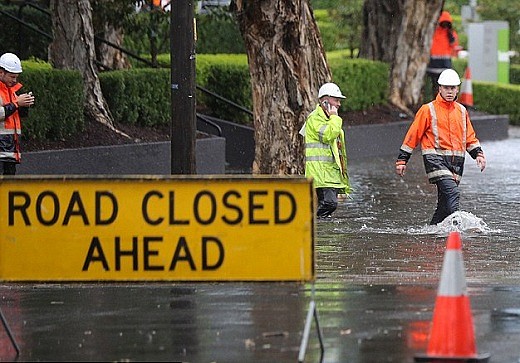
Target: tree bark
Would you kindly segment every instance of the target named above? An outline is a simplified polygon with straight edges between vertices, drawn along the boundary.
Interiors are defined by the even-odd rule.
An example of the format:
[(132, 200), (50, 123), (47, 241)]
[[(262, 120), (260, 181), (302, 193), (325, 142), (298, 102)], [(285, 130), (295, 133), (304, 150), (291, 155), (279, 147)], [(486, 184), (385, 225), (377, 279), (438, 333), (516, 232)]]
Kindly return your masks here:
[(87, 118), (97, 121), (114, 131), (126, 135), (114, 127), (113, 120), (101, 90), (99, 79), (96, 72), (95, 61), (95, 55), (94, 32), (92, 22), (92, 8), (89, 0), (51, 0), (50, 5), (53, 35), (53, 40), (49, 48), (49, 60), (56, 69), (73, 69), (81, 72), (83, 79), (85, 97), (84, 112)]
[[(130, 62), (124, 53), (117, 49), (102, 42), (99, 42), (96, 46), (96, 54), (100, 63), (113, 70), (123, 69), (127, 69), (131, 68)], [(124, 35), (122, 28), (117, 28), (109, 24), (104, 24), (103, 38), (107, 41), (122, 47)]]
[(322, 41), (308, 0), (235, 0), (234, 7), (241, 33), (244, 39), (248, 58), (253, 92), (253, 105), (255, 136), (255, 159), (253, 165), (253, 174), (274, 174), (279, 175), (302, 174), (304, 170), (304, 141), (298, 132), (310, 111), (315, 107), (317, 100), (317, 92), (322, 83), (330, 81), (331, 77), (330, 70), (326, 62)]
[(364, 6), (364, 37), (366, 41), (360, 52), (361, 56), (365, 58), (387, 62), (391, 64), (390, 80), (389, 85), (390, 102), (410, 114), (421, 103), (426, 67), (428, 62), (432, 39), (437, 19), (443, 6), (444, 0), (366, 0)]

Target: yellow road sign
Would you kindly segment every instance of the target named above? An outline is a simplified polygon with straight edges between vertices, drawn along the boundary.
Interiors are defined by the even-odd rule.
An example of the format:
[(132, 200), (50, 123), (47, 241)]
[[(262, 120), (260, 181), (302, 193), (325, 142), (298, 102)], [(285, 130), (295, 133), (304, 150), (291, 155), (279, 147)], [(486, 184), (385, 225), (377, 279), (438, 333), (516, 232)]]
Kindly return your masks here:
[(0, 177), (0, 281), (138, 281), (142, 280), (161, 281), (306, 281), (314, 279), (314, 211), (312, 181), (301, 177), (166, 177), (47, 177)]

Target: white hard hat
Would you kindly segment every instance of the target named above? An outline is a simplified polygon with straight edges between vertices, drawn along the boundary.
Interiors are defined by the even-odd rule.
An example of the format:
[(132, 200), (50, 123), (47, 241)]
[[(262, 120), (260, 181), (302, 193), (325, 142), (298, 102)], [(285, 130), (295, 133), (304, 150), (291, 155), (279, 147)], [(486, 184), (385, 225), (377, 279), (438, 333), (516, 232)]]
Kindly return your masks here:
[(0, 68), (2, 68), (8, 72), (13, 73), (22, 73), (21, 61), (20, 60), (15, 54), (11, 53), (4, 53), (0, 58)]
[(438, 83), (439, 85), (448, 86), (459, 86), (461, 83), (459, 76), (455, 70), (451, 69), (445, 69), (440, 75), (438, 79)]
[(341, 92), (340, 88), (334, 83), (325, 83), (320, 87), (319, 91), (318, 98), (321, 98), (325, 96), (329, 96), (332, 97), (345, 99), (346, 98)]

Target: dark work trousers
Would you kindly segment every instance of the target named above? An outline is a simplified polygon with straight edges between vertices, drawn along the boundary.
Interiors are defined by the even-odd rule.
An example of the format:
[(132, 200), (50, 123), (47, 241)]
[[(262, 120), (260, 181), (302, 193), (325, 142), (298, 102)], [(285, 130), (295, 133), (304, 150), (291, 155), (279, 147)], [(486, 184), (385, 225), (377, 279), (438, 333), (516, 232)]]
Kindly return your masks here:
[(317, 214), (318, 218), (329, 218), (333, 212), (337, 209), (338, 203), (338, 189), (334, 188), (316, 188), (316, 191), (318, 199), (318, 207)]
[(3, 171), (3, 175), (15, 175), (16, 171), (16, 163), (12, 162), (6, 162), (0, 161)]
[(459, 202), (460, 194), (458, 186), (454, 179), (442, 179), (436, 182), (437, 190), (438, 194), (437, 207), (434, 214), (430, 224), (431, 225), (437, 224), (443, 221), (446, 217), (459, 210)]

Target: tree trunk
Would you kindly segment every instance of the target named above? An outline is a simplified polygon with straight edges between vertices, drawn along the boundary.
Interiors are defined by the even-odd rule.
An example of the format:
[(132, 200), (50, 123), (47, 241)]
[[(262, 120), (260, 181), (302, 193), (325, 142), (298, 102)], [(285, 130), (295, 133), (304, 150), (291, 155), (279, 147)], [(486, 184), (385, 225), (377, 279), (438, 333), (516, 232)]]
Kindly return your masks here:
[(436, 21), (443, 5), (444, 0), (366, 0), (364, 6), (364, 36), (365, 42), (361, 52), (362, 57), (391, 63), (390, 84), (390, 102), (410, 114), (422, 102), (422, 90)]
[(253, 92), (253, 104), (255, 135), (255, 159), (253, 165), (253, 174), (272, 174), (283, 175), (304, 173), (304, 141), (298, 132), (310, 112), (316, 106), (318, 90), (321, 84), (331, 79), (330, 71), (326, 62), (322, 41), (308, 0), (285, 1), (281, 0), (235, 0), (234, 8), (247, 51)]
[[(130, 63), (124, 53), (117, 49), (102, 42), (96, 43), (96, 54), (101, 64), (113, 70), (122, 69), (127, 69), (131, 68)], [(123, 43), (124, 34), (122, 28), (116, 28), (109, 24), (104, 24), (103, 38), (107, 41), (121, 47)]]
[(84, 111), (87, 118), (97, 121), (115, 131), (125, 135), (114, 127), (112, 117), (109, 111), (107, 103), (102, 94), (100, 83), (95, 68), (95, 56), (94, 33), (92, 22), (92, 8), (89, 0), (51, 0), (50, 5), (53, 35), (53, 41), (49, 48), (49, 60), (56, 69), (72, 69), (80, 71), (83, 77), (85, 98)]

